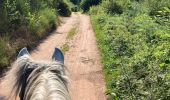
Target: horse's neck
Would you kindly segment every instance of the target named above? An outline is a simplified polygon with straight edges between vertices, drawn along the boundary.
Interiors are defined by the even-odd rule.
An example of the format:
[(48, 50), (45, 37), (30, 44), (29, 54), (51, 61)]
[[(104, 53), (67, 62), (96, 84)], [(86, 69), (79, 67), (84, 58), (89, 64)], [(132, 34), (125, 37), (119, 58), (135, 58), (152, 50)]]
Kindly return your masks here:
[(58, 100), (70, 100), (70, 99), (67, 88), (65, 84), (61, 78), (53, 73), (49, 72), (47, 73), (43, 73), (42, 75), (38, 76), (36, 80), (31, 84), (30, 85), (27, 93), (29, 94), (27, 95), (28, 94), (25, 95), (26, 99), (24, 100), (55, 100), (53, 99)]

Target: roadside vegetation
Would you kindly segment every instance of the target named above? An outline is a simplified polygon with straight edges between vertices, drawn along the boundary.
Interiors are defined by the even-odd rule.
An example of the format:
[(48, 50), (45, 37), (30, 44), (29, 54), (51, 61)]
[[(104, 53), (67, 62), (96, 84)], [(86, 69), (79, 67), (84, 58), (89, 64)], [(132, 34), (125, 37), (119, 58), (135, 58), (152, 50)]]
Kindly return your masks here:
[[(91, 6), (88, 12), (91, 16), (92, 23), (97, 37), (98, 45), (102, 53), (102, 60), (104, 67), (105, 77), (107, 84), (107, 89), (106, 93), (109, 97), (109, 100), (170, 100), (170, 0), (101, 0), (103, 1), (96, 6)], [(89, 3), (85, 5), (90, 5)], [(86, 11), (88, 9), (83, 9)], [(87, 2), (88, 0), (83, 1)]]
[(70, 6), (72, 3), (68, 0), (1, 0), (0, 3), (0, 70), (1, 70), (7, 67), (13, 61), (16, 56), (18, 50), (23, 47), (27, 46), (29, 49), (34, 47), (35, 44), (39, 41), (44, 38), (59, 25), (60, 21), (59, 20), (59, 16), (70, 16), (71, 14)]
[[(40, 40), (46, 37), (53, 30), (60, 24), (59, 16), (70, 16), (71, 12), (70, 9), (73, 11), (77, 11), (81, 9), (86, 13), (90, 14), (94, 30), (96, 34), (98, 45), (101, 51), (107, 88), (106, 94), (107, 94), (110, 100), (170, 100), (170, 0), (1, 0), (0, 3), (0, 70), (7, 67), (13, 61), (16, 56), (18, 50), (23, 47), (26, 46), (30, 48), (34, 45)], [(73, 28), (68, 34), (68, 38), (72, 38), (76, 34), (76, 29)], [(69, 50), (69, 46), (66, 42), (62, 47), (62, 51), (65, 52)]]

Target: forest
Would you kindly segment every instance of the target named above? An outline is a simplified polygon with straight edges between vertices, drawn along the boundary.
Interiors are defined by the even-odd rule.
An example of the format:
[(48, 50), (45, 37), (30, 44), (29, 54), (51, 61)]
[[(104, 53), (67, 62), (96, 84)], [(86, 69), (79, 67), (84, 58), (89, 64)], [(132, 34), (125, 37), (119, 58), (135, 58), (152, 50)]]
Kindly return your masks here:
[(56, 29), (60, 24), (60, 17), (63, 16), (67, 17), (70, 16), (72, 11), (78, 11), (90, 15), (92, 24), (97, 40), (98, 46), (101, 52), (103, 68), (105, 76), (106, 85), (107, 89), (105, 93), (108, 97), (108, 100), (170, 100), (170, 0), (2, 0), (0, 3), (0, 66), (0, 72), (8, 66), (15, 59), (17, 51), (21, 48), (25, 46), (29, 48), (29, 49), (33, 49), (38, 42), (48, 36), (50, 32)]

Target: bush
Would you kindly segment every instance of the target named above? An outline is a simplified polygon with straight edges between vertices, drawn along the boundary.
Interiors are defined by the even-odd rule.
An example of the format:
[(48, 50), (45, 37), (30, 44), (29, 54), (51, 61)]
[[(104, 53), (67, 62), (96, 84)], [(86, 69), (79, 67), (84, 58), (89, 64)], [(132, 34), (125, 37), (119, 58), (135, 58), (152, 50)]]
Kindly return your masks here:
[[(100, 13), (102, 13), (100, 12), (104, 13), (103, 9), (101, 6), (92, 6), (89, 11), (89, 14), (95, 14), (93, 15)], [(103, 12), (102, 12), (102, 11), (103, 11)]]
[[(112, 1), (105, 1), (100, 5), (96, 7), (91, 7), (90, 13), (92, 17), (92, 21), (96, 35), (99, 46), (102, 53), (102, 61), (104, 65), (104, 71), (106, 76), (105, 76), (107, 84), (107, 90), (106, 92), (110, 100), (115, 100), (119, 99), (121, 100), (125, 99), (130, 100), (145, 100), (149, 99), (156, 100), (160, 99), (161, 100), (168, 100), (170, 97), (170, 65), (170, 33), (169, 26), (163, 22), (157, 22), (158, 16), (150, 15), (150, 8), (147, 8), (145, 4), (148, 2), (140, 0), (142, 1), (130, 0), (132, 1), (126, 5), (121, 5), (125, 3), (121, 0), (116, 2), (116, 4), (120, 5), (121, 9), (122, 9), (123, 13), (117, 13), (117, 9), (113, 9), (112, 13), (105, 12), (108, 11), (107, 7), (109, 8), (115, 5), (105, 6), (111, 4)], [(157, 12), (161, 18), (167, 17), (169, 9), (164, 7), (161, 11)], [(143, 10), (140, 8), (146, 8)]]
[(0, 63), (1, 65), (0, 66), (4, 66), (9, 64), (9, 58), (5, 55), (7, 54), (6, 51), (7, 42), (9, 41), (2, 39), (0, 39)]
[(0, 68), (3, 69), (7, 67), (7, 64), (8, 66), (10, 62), (11, 64), (11, 62), (12, 58), (11, 60), (12, 56), (16, 55), (15, 54), (15, 52), (14, 48), (12, 48), (10, 44), (10, 39), (9, 41), (10, 37), (7, 35), (3, 36), (1, 36), (0, 39)]
[[(43, 38), (48, 35), (48, 33), (55, 29), (59, 22), (57, 21), (59, 20), (58, 16), (61, 15), (66, 16), (70, 16), (71, 12), (68, 5), (69, 4), (68, 0), (18, 0), (1, 0), (0, 3), (0, 17), (1, 15), (0, 24), (0, 67), (4, 67), (8, 66), (11, 61), (15, 56), (15, 51), (25, 46), (29, 47), (36, 43), (39, 40)], [(5, 39), (7, 32), (9, 36), (8, 40)], [(13, 53), (7, 53), (7, 51), (11, 52)]]
[(123, 7), (114, 0), (110, 0), (112, 1), (107, 1), (103, 2), (103, 5), (102, 5), (106, 11), (107, 13), (112, 14), (122, 14), (123, 12)]
[(77, 5), (83, 0), (70, 0), (73, 4)]
[(68, 5), (66, 5), (68, 4), (61, 0), (54, 0), (54, 5), (53, 5), (56, 9), (59, 14), (59, 15), (64, 16), (70, 16), (71, 15), (71, 11)]
[(36, 35), (34, 36), (43, 37), (45, 32), (46, 32), (47, 29), (50, 29), (56, 25), (56, 13), (54, 9), (50, 9), (46, 8), (46, 9), (39, 11), (36, 16), (34, 15), (30, 15), (29, 22), (29, 27), (30, 29), (33, 33), (34, 34)]
[(145, 4), (149, 5), (150, 16), (151, 15), (155, 15), (155, 13), (164, 7), (168, 7), (169, 9), (170, 5), (170, 0), (160, 0), (162, 1), (158, 0), (150, 0), (145, 2), (147, 3)]
[[(53, 11), (54, 8), (56, 11), (56, 16), (58, 16), (58, 14), (64, 16), (70, 16), (71, 14), (71, 12), (68, 5), (67, 5), (66, 1), (60, 0), (42, 1), (44, 0), (30, 0), (32, 1), (26, 0), (3, 0), (5, 1), (1, 1), (0, 4), (1, 5), (0, 9), (2, 12), (0, 13), (2, 17), (2, 21), (0, 21), (1, 29), (0, 27), (0, 32), (4, 33), (6, 32), (10, 33), (12, 31), (20, 30), (18, 29), (23, 26), (28, 26), (29, 24), (29, 18), (31, 15), (37, 17), (38, 19), (39, 15), (37, 13), (45, 9), (50, 9)], [(49, 10), (50, 11), (49, 13), (51, 13), (51, 11)], [(47, 13), (46, 16), (48, 13), (48, 12), (45, 13)], [(48, 20), (50, 20), (49, 18)], [(36, 19), (35, 20), (36, 22)]]
[(80, 5), (81, 7), (85, 12), (89, 10), (91, 6), (96, 5), (97, 5), (103, 0), (83, 0)]
[(78, 12), (79, 9), (78, 6), (73, 6), (71, 9), (71, 11), (76, 12)]
[[(108, 90), (107, 93), (114, 99), (118, 98), (123, 99), (144, 99), (148, 98), (157, 99), (168, 99), (170, 92), (167, 92), (170, 88), (169, 86), (170, 82), (168, 77), (170, 70), (168, 66), (170, 65), (169, 60), (169, 52), (170, 46), (166, 43), (169, 43), (168, 37), (170, 37), (166, 30), (163, 32), (161, 27), (154, 23), (148, 16), (142, 15), (137, 17), (130, 22), (134, 22), (133, 27), (126, 27), (126, 23), (129, 21), (120, 16), (109, 17), (111, 16), (104, 17), (100, 15), (101, 16), (96, 19), (92, 19), (96, 22), (94, 24), (97, 35), (100, 49), (101, 48), (106, 78)], [(166, 34), (165, 39), (162, 38), (163, 34)], [(160, 37), (160, 31), (162, 34)], [(96, 26), (99, 25), (100, 27)]]

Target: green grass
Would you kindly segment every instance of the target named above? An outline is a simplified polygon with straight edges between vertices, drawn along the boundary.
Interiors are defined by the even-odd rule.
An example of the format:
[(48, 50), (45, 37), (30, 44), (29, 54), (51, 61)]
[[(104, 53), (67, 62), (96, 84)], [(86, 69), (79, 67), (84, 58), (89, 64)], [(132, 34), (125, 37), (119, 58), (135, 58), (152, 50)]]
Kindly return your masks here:
[(66, 43), (62, 45), (61, 50), (64, 54), (68, 51), (69, 51), (69, 47), (68, 43)]
[[(77, 32), (77, 28), (73, 27), (74, 28), (71, 28), (67, 35), (66, 39), (68, 40), (68, 41), (73, 39)], [(67, 53), (65, 52), (69, 51), (69, 47), (70, 49), (69, 44), (67, 41), (66, 43), (62, 45), (61, 49), (63, 53)]]
[(77, 31), (77, 28), (73, 27), (68, 33), (66, 38), (69, 39), (74, 39), (72, 38), (76, 35)]

